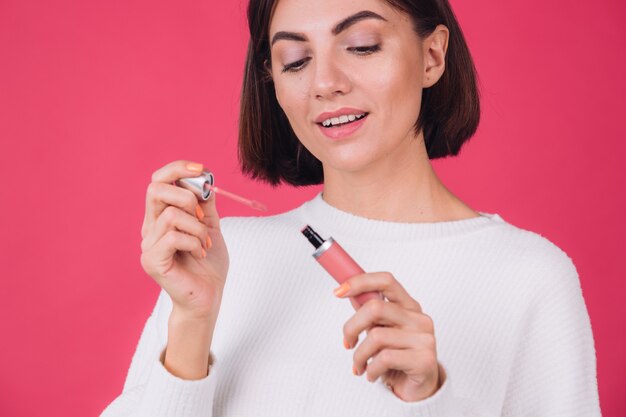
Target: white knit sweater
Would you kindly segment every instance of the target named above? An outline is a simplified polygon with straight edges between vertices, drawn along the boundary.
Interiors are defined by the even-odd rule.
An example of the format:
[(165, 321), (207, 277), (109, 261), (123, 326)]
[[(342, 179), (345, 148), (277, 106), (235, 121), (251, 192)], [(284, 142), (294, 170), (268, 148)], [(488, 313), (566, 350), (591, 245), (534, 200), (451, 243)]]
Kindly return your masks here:
[[(269, 217), (223, 217), (221, 224), (230, 256), (230, 267), (211, 349), (214, 363), (206, 379), (187, 381), (170, 374), (161, 363), (167, 340), (167, 322), (172, 306), (169, 296), (162, 291), (141, 335), (121, 394), (104, 411), (102, 416), (189, 417), (259, 417), (506, 416), (600, 416), (594, 340), (576, 269), (569, 257), (547, 239), (507, 223), (497, 214), (481, 213), (481, 217), (457, 221), (430, 223), (401, 223), (367, 219), (344, 212), (326, 203), (319, 194), (296, 209)], [(349, 300), (336, 298), (331, 290), (339, 286), (311, 256), (314, 249), (299, 231), (308, 223), (324, 238), (334, 237), (367, 272), (390, 271), (434, 321), (438, 357), (448, 376), (443, 385), (433, 396), (418, 402), (405, 402), (394, 395), (380, 379), (370, 384), (364, 375), (352, 375), (353, 351), (344, 349), (342, 327), (355, 312)], [(362, 332), (359, 343), (367, 336)]]

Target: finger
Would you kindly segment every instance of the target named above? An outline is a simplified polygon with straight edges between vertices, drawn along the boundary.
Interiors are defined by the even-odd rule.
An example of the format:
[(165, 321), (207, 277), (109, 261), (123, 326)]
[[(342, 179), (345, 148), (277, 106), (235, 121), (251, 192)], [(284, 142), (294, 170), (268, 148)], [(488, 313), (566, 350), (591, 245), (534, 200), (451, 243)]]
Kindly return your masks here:
[(344, 324), (343, 329), (344, 337), (349, 346), (355, 346), (358, 342), (360, 333), (371, 328), (370, 334), (374, 326), (385, 326), (416, 329), (419, 314), (412, 311), (408, 311), (394, 303), (377, 300), (371, 300), (366, 303)]
[(142, 253), (141, 259), (142, 265), (148, 274), (156, 278), (155, 279), (162, 288), (163, 284), (158, 277), (165, 277), (175, 264), (173, 257), (178, 251), (190, 253), (193, 257), (199, 260), (204, 258), (203, 250), (198, 239), (182, 232), (171, 230), (164, 235), (149, 251)]
[(186, 160), (178, 160), (167, 164), (157, 170), (152, 174), (151, 181), (154, 182), (158, 182), (170, 184), (179, 179), (189, 177), (196, 177), (202, 175), (203, 164)]
[[(202, 164), (184, 160), (179, 160), (166, 165), (153, 173), (152, 178), (152, 182), (172, 183), (180, 178), (191, 177), (196, 177), (201, 175), (203, 168)], [(200, 212), (204, 217), (200, 219), (204, 224), (211, 228), (220, 229), (219, 216), (216, 207), (216, 197), (215, 192), (212, 192), (209, 200), (199, 200)], [(189, 169), (190, 166), (199, 170)]]
[(418, 351), (425, 350), (436, 350), (434, 337), (432, 334), (420, 333), (403, 329), (399, 329), (378, 327), (374, 327), (363, 341), (354, 352), (353, 357), (354, 365), (360, 375), (368, 366), (367, 364), (369, 359), (374, 357), (381, 351), (385, 349), (410, 349)]
[(199, 206), (198, 199), (192, 191), (174, 185), (157, 182), (153, 182), (148, 185), (148, 189), (146, 193), (146, 206), (144, 224), (144, 229), (142, 229), (142, 235), (143, 237), (154, 224), (163, 212), (169, 206), (174, 206), (186, 212), (195, 217), (199, 220), (197, 211)]
[(367, 378), (368, 382), (374, 382), (386, 372), (392, 370), (396, 370), (401, 371), (411, 376), (411, 379), (420, 383), (425, 381), (430, 378), (437, 366), (436, 353), (424, 350), (420, 351), (416, 351), (411, 349), (383, 349), (368, 363), (366, 368)]
[(387, 272), (375, 272), (356, 275), (345, 281), (342, 285), (347, 284), (348, 290), (337, 295), (342, 298), (355, 296), (365, 292), (375, 291), (379, 291), (391, 302), (398, 304), (405, 309), (422, 313), (421, 305), (414, 299), (410, 295), (391, 273)]
[(219, 215), (217, 211), (216, 204), (216, 193), (212, 192), (208, 200), (204, 201), (200, 201), (200, 206), (204, 215), (204, 217), (201, 221), (210, 228), (220, 229), (220, 220)]
[(153, 228), (151, 233), (143, 239), (141, 245), (142, 251), (147, 251), (170, 230), (176, 230), (194, 236), (199, 239), (201, 245), (205, 250), (209, 248), (208, 228), (195, 217), (190, 215), (186, 212), (174, 206), (168, 206), (159, 217)]

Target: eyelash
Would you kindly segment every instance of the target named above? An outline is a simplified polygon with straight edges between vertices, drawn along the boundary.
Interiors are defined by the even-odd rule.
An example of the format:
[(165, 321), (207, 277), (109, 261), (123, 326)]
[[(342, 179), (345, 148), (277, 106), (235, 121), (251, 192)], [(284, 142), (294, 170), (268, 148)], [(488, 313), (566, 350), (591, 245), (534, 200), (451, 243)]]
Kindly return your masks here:
[[(350, 51), (354, 51), (358, 55), (365, 56), (380, 51), (380, 44), (370, 46), (354, 47), (346, 48)], [(312, 58), (308, 57), (297, 61), (283, 66), (282, 73), (289, 72), (296, 72), (302, 69), (304, 64)]]

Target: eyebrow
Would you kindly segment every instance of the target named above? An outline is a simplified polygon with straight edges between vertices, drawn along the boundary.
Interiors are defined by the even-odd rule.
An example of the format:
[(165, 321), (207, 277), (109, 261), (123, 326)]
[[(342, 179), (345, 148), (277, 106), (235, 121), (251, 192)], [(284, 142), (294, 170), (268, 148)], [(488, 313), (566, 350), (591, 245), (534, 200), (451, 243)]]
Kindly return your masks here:
[[(364, 10), (349, 16), (335, 25), (331, 32), (335, 36), (361, 20), (373, 18), (387, 22), (385, 18), (374, 12), (368, 10)], [(305, 35), (301, 33), (281, 31), (278, 31), (272, 38), (270, 46), (279, 40), (286, 40), (299, 41), (303, 42), (307, 40)]]

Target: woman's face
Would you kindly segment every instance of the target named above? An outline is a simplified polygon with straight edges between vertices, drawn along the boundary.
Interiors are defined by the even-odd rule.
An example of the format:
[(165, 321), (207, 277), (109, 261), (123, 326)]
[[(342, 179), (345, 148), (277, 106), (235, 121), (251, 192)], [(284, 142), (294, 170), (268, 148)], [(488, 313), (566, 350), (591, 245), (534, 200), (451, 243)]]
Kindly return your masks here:
[[(323, 163), (325, 170), (359, 171), (384, 158), (415, 156), (414, 125), (419, 115), (424, 76), (422, 42), (414, 31), (410, 17), (392, 8), (384, 0), (279, 0), (270, 25), (269, 36), (271, 48), (271, 70), (278, 101), (289, 120), (294, 131), (305, 147)], [(323, 124), (345, 122), (349, 122), (335, 127)]]

